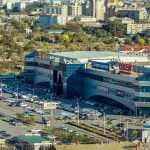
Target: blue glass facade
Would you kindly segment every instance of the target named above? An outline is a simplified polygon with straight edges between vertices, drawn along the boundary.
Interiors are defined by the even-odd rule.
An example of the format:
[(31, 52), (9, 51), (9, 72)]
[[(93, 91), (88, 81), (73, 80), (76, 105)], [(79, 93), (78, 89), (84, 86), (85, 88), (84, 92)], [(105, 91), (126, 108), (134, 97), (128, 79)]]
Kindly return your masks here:
[(66, 77), (70, 77), (72, 74), (77, 73), (75, 72), (85, 68), (85, 64), (67, 64), (65, 65), (64, 76)]

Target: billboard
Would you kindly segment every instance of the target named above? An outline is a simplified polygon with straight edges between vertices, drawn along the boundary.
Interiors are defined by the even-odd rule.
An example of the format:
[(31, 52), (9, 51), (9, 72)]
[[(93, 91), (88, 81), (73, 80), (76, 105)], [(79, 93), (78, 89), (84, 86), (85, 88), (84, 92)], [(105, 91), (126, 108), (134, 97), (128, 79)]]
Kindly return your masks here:
[(43, 106), (44, 110), (53, 110), (57, 108), (57, 103), (55, 102), (44, 102)]
[(95, 68), (103, 70), (109, 71), (109, 63), (105, 62), (93, 61), (91, 61), (92, 68)]

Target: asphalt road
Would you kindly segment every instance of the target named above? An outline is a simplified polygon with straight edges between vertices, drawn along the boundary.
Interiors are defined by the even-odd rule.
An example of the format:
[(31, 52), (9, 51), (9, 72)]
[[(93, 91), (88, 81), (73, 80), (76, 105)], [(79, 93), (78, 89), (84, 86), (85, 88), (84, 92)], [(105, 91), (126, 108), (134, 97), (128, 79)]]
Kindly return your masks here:
[[(0, 120), (0, 129), (7, 131), (7, 133), (11, 134), (12, 136), (16, 136), (21, 135), (26, 133), (26, 131), (34, 128), (36, 129), (40, 129), (44, 128), (44, 126), (38, 123), (35, 123), (34, 126), (25, 125), (21, 123), (20, 122), (17, 126), (13, 126), (8, 123), (4, 121), (3, 122), (1, 117)], [(67, 123), (65, 122), (72, 121), (71, 119), (67, 120), (54, 120), (53, 126), (54, 125), (55, 127), (59, 126), (63, 126), (67, 127), (71, 130), (73, 130), (86, 135), (91, 136), (97, 139), (99, 139), (103, 142), (112, 142), (112, 140), (109, 140), (103, 137), (97, 135), (93, 133), (68, 125), (64, 124)], [(25, 110), (25, 108), (21, 107), (12, 107), (8, 106), (8, 102), (0, 101), (0, 114), (2, 114), (5, 116), (10, 116), (15, 117), (17, 113), (23, 113)], [(110, 115), (106, 115), (106, 118), (113, 119), (112, 123), (115, 124), (120, 122), (120, 120), (123, 122), (127, 122), (124, 120), (129, 119), (132, 121), (128, 125), (129, 128), (142, 128), (142, 126), (138, 126), (134, 124), (137, 120), (136, 118), (127, 116), (122, 116)], [(93, 124), (97, 124), (101, 126), (103, 126), (103, 117), (102, 117), (97, 120), (81, 120), (81, 122), (83, 122), (89, 125)], [(40, 115), (36, 113), (34, 113), (36, 121), (40, 123), (42, 115)], [(34, 104), (26, 102), (29, 106), (33, 106), (33, 105), (37, 108), (39, 108), (42, 107), (37, 104)], [(10, 98), (11, 96), (10, 94), (4, 93), (3, 92), (3, 96), (7, 97), (5, 98)], [(67, 102), (68, 101), (62, 100), (64, 103)], [(49, 113), (47, 116), (48, 119), (49, 115)], [(61, 110), (56, 110), (59, 111), (63, 111)], [(75, 121), (74, 119), (73, 121)], [(61, 99), (60, 100), (61, 102)]]

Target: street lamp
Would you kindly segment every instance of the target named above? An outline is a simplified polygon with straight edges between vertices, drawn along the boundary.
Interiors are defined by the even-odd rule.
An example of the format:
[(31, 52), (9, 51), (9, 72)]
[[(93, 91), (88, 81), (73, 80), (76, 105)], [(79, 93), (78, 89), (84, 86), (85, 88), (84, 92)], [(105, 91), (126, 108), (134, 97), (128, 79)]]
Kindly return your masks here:
[(0, 84), (1, 82), (1, 90), (0, 88), (1, 92), (0, 90), (1, 94), (2, 97), (2, 78)]
[(79, 98), (76, 98), (77, 104), (77, 123), (79, 127), (80, 121), (80, 109), (79, 102)]
[(137, 103), (135, 103), (136, 111), (136, 119), (137, 117)]

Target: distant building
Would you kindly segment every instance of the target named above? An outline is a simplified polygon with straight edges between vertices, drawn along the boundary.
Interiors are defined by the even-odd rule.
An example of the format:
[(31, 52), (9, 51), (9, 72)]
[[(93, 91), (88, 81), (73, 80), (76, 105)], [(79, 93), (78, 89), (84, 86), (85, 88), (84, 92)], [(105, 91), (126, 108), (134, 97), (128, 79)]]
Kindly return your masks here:
[(9, 11), (19, 11), (17, 12), (24, 10), (26, 7), (26, 3), (24, 2), (7, 2), (6, 5), (6, 9)]
[[(86, 20), (86, 23), (88, 19), (89, 21), (90, 22), (94, 20), (96, 21), (94, 22), (101, 20), (99, 21), (103, 21), (105, 20), (106, 6), (105, 0), (88, 0), (84, 2), (83, 2), (79, 0), (75, 0), (71, 2), (67, 2), (69, 3), (62, 1), (57, 1), (53, 0), (55, 1), (50, 1), (48, 5), (44, 7), (43, 11), (40, 16), (47, 15), (53, 15), (57, 16), (58, 20), (62, 20), (57, 22), (62, 22), (59, 24), (64, 24), (69, 21), (71, 20), (75, 20), (79, 18), (79, 20)], [(47, 18), (49, 17), (44, 17)], [(89, 19), (91, 18), (92, 20)], [(53, 23), (53, 18), (52, 20)], [(50, 17), (48, 18), (50, 19)], [(51, 17), (52, 18), (54, 17)]]
[(118, 7), (116, 10), (116, 15), (119, 17), (127, 17), (135, 20), (136, 21), (148, 19), (148, 14), (146, 8), (143, 6), (135, 4), (131, 4), (133, 5), (125, 5), (121, 7)]
[(106, 0), (107, 6), (108, 7), (115, 6), (115, 7), (119, 5), (120, 0)]
[(53, 4), (53, 3), (48, 5), (42, 10), (44, 11), (40, 14), (39, 19), (39, 21), (41, 26), (44, 27), (44, 26), (47, 27), (50, 25), (57, 24), (66, 24), (68, 15), (68, 8), (66, 4), (62, 3), (63, 4), (58, 3), (57, 5), (57, 3)]
[(69, 15), (74, 17), (81, 16), (82, 16), (82, 6), (80, 1), (78, 0), (76, 0), (72, 3), (71, 3), (70, 7), (69, 5), (70, 9)]
[(21, 11), (25, 9), (26, 7), (26, 3), (24, 2), (16, 2), (13, 7), (14, 10), (15, 8), (15, 11)]
[(106, 8), (105, 4), (105, 0), (88, 0), (83, 4), (82, 5), (82, 9), (83, 7), (82, 14), (84, 16), (90, 16), (94, 18), (96, 18), (97, 22), (98, 20), (102, 20), (102, 22), (105, 18)]
[(51, 25), (58, 24), (62, 25), (66, 24), (67, 20), (66, 19), (63, 15), (40, 15), (38, 20), (39, 22), (40, 27), (45, 28), (49, 27)]
[(140, 33), (147, 30), (150, 30), (150, 23), (130, 23), (132, 24), (128, 23), (127, 26), (127, 34), (133, 34)]
[(95, 23), (96, 22), (96, 18), (94, 17), (86, 16), (82, 16), (84, 17), (80, 17), (80, 22), (83, 23), (90, 23), (94, 22)]
[(0, 8), (3, 7), (3, 0), (0, 0)]
[(34, 82), (34, 84), (38, 84), (47, 83), (47, 86), (51, 86), (53, 92), (57, 95), (61, 95), (70, 97), (74, 97), (76, 96), (81, 97), (84, 99), (94, 98), (98, 101), (103, 100), (108, 101), (108, 103), (112, 103), (121, 108), (123, 108), (128, 112), (129, 110), (135, 113), (137, 110), (141, 116), (143, 114), (147, 115), (150, 114), (150, 93), (149, 95), (150, 83), (150, 62), (146, 52), (140, 55), (131, 51), (133, 54), (128, 54), (125, 52), (118, 55), (116, 52), (94, 51), (76, 51), (74, 52), (62, 52), (50, 53), (45, 55), (38, 53), (32, 53), (28, 55), (25, 59), (24, 76), (26, 81), (30, 82)]
[(106, 10), (105, 17), (106, 18), (113, 17), (111, 16), (116, 16), (116, 9), (120, 4), (121, 1), (119, 0), (106, 0), (105, 3)]
[(96, 8), (95, 12), (95, 16), (96, 20), (100, 20), (104, 21), (105, 19), (105, 10), (106, 12), (105, 7), (105, 0), (96, 0), (95, 5), (96, 5), (95, 10)]
[(43, 10), (43, 14), (58, 15), (63, 15), (65, 17), (69, 16), (68, 15), (68, 9), (67, 4), (49, 4), (51, 5), (47, 5)]
[(148, 122), (144, 123), (142, 134), (142, 142), (146, 144), (149, 144), (150, 142), (150, 121), (146, 121)]
[(39, 135), (21, 135), (23, 136), (19, 136), (15, 138), (15, 142), (14, 145), (16, 145), (17, 149), (18, 150), (26, 149), (31, 150), (40, 150), (41, 148), (46, 149), (47, 147), (47, 149), (52, 147), (52, 141), (51, 143), (50, 139), (45, 139), (47, 138), (42, 137)]
[(124, 24), (126, 25), (126, 34), (134, 34), (143, 32), (147, 30), (150, 30), (150, 22), (148, 21), (142, 21), (138, 22), (134, 21), (135, 20), (130, 18), (124, 17), (120, 18), (116, 17), (110, 17), (109, 20), (111, 21), (118, 20)]

